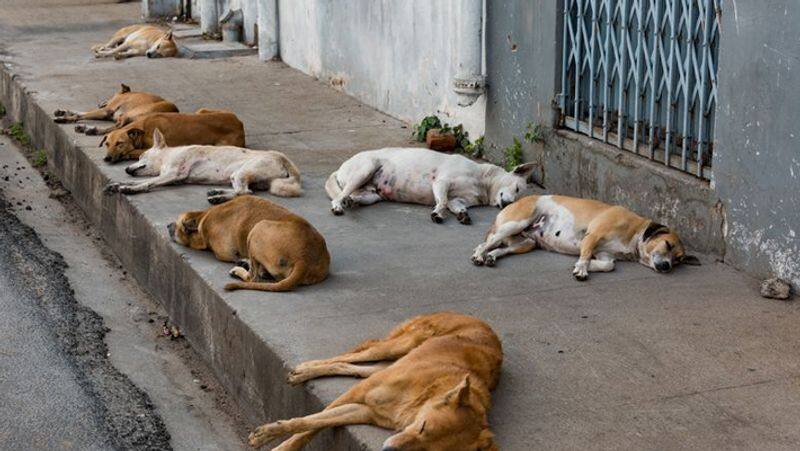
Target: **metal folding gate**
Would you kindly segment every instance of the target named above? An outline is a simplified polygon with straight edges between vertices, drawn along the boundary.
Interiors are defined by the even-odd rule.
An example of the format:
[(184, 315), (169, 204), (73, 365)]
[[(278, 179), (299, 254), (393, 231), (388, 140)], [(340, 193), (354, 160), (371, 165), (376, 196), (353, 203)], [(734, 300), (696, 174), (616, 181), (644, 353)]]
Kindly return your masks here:
[(713, 151), (714, 113), (717, 95), (717, 64), (722, 0), (564, 0), (563, 30), (562, 89), (560, 100), (563, 126), (703, 178), (709, 178)]

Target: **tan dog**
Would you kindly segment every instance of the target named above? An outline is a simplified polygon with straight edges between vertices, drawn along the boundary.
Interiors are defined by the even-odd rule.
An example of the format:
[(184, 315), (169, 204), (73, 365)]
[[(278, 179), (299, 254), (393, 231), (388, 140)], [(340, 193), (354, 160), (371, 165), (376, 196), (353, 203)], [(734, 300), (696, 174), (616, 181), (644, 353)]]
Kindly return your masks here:
[(544, 196), (532, 195), (523, 198), (505, 208), (499, 213), (489, 231), (485, 242), (475, 248), (472, 260), (476, 265), (494, 266), (496, 259), (511, 253), (516, 254), (526, 253), (538, 247), (560, 253), (581, 256), (574, 267), (573, 274), (576, 279), (582, 281), (587, 280), (589, 272), (608, 272), (614, 269), (616, 259), (633, 260), (662, 273), (671, 271), (674, 266), (680, 263), (699, 265), (699, 260), (693, 256), (686, 255), (684, 247), (677, 235), (667, 227), (644, 218), (620, 206), (614, 206), (593, 200), (560, 196)]
[(92, 50), (96, 58), (111, 57), (118, 59), (145, 55), (149, 58), (172, 57), (178, 55), (178, 48), (173, 36), (172, 31), (151, 25), (139, 24), (125, 27), (116, 32), (106, 44), (92, 46)]
[(250, 434), (250, 445), (258, 447), (284, 435), (295, 434), (273, 450), (298, 451), (324, 428), (358, 424), (369, 424), (398, 431), (383, 444), (384, 451), (494, 451), (498, 449), (489, 428), (487, 415), (491, 404), (490, 392), (497, 384), (503, 357), (500, 340), (488, 325), (473, 317), (452, 313), (436, 313), (413, 318), (395, 328), (384, 339), (366, 341), (350, 352), (330, 359), (306, 362), (298, 366), (288, 377), (291, 384), (325, 376), (352, 376), (365, 378), (330, 404), (321, 413), (263, 425)]
[(120, 128), (148, 114), (158, 112), (179, 112), (178, 108), (173, 104), (156, 95), (142, 92), (132, 92), (129, 86), (121, 83), (121, 89), (109, 99), (98, 105), (98, 109), (85, 112), (76, 112), (64, 110), (56, 110), (54, 114), (56, 123), (70, 123), (85, 120), (115, 121), (114, 125), (106, 128), (88, 127), (82, 124), (76, 126), (74, 131), (84, 133), (88, 135), (101, 135)]
[(195, 113), (155, 113), (147, 115), (105, 135), (100, 144), (101, 148), (105, 143), (107, 150), (104, 160), (108, 162), (117, 162), (123, 160), (136, 159), (146, 150), (153, 146), (152, 138), (155, 130), (159, 129), (163, 134), (168, 146), (201, 145), (229, 145), (239, 147), (245, 147), (245, 135), (243, 123), (231, 112), (219, 110), (200, 109)]
[[(245, 195), (203, 211), (194, 211), (181, 214), (177, 221), (168, 225), (169, 236), (177, 243), (195, 249), (212, 251), (219, 260), (227, 262), (237, 261), (238, 265), (229, 272), (245, 281), (226, 284), (225, 290), (248, 289), (266, 291), (289, 291), (300, 285), (310, 285), (323, 281), (328, 275), (330, 257), (324, 239), (315, 228), (304, 219), (285, 208), (270, 201), (253, 196)], [(277, 282), (258, 282), (264, 276), (275, 278)]]

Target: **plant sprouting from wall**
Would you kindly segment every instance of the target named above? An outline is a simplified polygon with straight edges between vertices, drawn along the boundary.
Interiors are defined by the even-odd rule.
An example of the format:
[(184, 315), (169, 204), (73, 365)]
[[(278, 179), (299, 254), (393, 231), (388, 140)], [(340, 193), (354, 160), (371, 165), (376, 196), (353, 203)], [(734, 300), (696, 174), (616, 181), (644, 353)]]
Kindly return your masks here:
[(515, 167), (523, 163), (523, 154), (521, 142), (515, 137), (513, 140), (513, 144), (507, 147), (503, 150), (504, 158), (504, 166), (506, 170), (511, 171)]
[(526, 131), (524, 137), (525, 141), (532, 144), (535, 143), (540, 143), (544, 141), (544, 132), (543, 127), (539, 124), (534, 124), (530, 122), (527, 124)]

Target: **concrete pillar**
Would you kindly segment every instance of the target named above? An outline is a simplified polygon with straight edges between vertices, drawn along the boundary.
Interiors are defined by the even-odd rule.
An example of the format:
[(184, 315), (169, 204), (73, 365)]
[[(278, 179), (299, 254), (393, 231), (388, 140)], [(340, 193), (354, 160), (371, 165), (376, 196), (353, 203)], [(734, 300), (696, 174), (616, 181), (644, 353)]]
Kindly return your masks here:
[(257, 0), (240, 0), (241, 7), (243, 14), (243, 42), (248, 45), (252, 45), (256, 44), (258, 38), (255, 32), (258, 14)]
[(179, 15), (181, 10), (181, 0), (142, 0), (142, 14), (144, 18), (148, 18), (173, 17)]
[(263, 61), (268, 61), (279, 57), (279, 27), (278, 0), (258, 0), (258, 28), (259, 34), (258, 39), (259, 59)]
[(459, 21), (457, 28), (457, 61), (456, 74), (453, 81), (454, 90), (458, 96), (458, 105), (463, 106), (471, 106), (484, 91), (485, 82), (482, 72), (483, 26), (483, 0), (462, 0), (460, 14), (454, 15)]
[(218, 23), (220, 12), (218, 9), (218, 5), (217, 0), (199, 0), (200, 6), (201, 32), (208, 34), (215, 34), (219, 32), (219, 23)]

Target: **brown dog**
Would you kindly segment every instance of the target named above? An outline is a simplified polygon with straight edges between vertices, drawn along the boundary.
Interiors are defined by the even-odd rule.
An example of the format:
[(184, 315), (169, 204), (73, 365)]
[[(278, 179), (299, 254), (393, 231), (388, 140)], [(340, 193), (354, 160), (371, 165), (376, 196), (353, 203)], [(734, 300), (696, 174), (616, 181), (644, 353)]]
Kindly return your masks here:
[(125, 27), (117, 31), (107, 43), (93, 46), (92, 50), (96, 58), (111, 57), (118, 59), (144, 55), (149, 58), (170, 57), (178, 56), (178, 46), (174, 39), (172, 31), (149, 24), (138, 24)]
[[(237, 261), (238, 265), (231, 270), (230, 274), (244, 281), (225, 285), (225, 290), (248, 289), (266, 291), (289, 291), (300, 285), (310, 285), (323, 281), (328, 275), (330, 257), (324, 239), (315, 228), (304, 219), (285, 208), (270, 201), (249, 195), (243, 195), (223, 204), (212, 207), (204, 211), (194, 211), (181, 214), (177, 221), (168, 225), (169, 236), (177, 243), (199, 250), (211, 250), (219, 260), (227, 262)], [(263, 276), (274, 278), (277, 282), (257, 282)]]
[(167, 145), (171, 147), (189, 145), (230, 145), (238, 147), (245, 147), (245, 134), (243, 124), (234, 113), (221, 110), (212, 110), (203, 108), (194, 113), (153, 113), (140, 118), (119, 129), (106, 134), (100, 143), (100, 147), (106, 144), (107, 152), (104, 160), (108, 162), (117, 162), (122, 160), (137, 159), (142, 153), (153, 145), (152, 138), (155, 129), (159, 129), (166, 139)]
[(84, 133), (88, 135), (101, 135), (120, 128), (148, 114), (158, 112), (179, 112), (178, 108), (173, 104), (156, 95), (142, 92), (132, 92), (129, 86), (121, 83), (121, 90), (106, 101), (98, 105), (98, 109), (85, 112), (76, 112), (64, 110), (56, 110), (54, 114), (56, 123), (70, 123), (85, 120), (115, 121), (114, 125), (106, 128), (88, 127), (82, 124), (75, 127), (75, 131)]
[[(298, 451), (323, 428), (357, 424), (370, 424), (398, 431), (383, 444), (384, 451), (497, 451), (486, 419), (491, 402), (490, 392), (497, 384), (503, 357), (500, 340), (488, 325), (476, 318), (454, 313), (437, 313), (413, 318), (395, 328), (384, 339), (366, 341), (348, 353), (329, 359), (302, 363), (288, 376), (291, 384), (325, 376), (353, 376), (366, 378), (327, 406), (323, 412), (303, 417), (262, 425), (251, 434), (249, 440), (252, 446), (258, 447), (282, 436), (294, 434), (273, 450)], [(392, 363), (375, 363), (396, 360)]]

